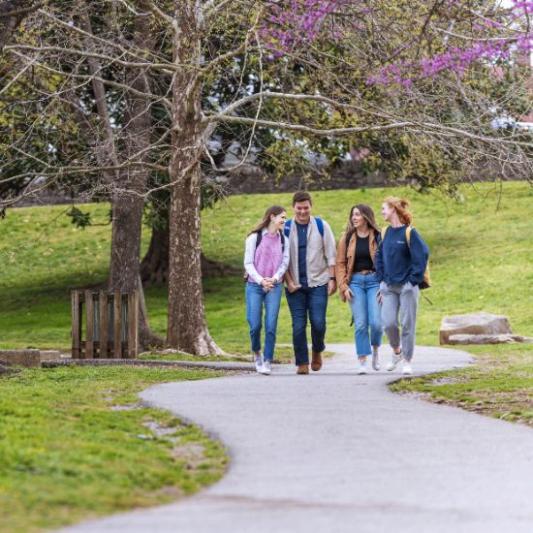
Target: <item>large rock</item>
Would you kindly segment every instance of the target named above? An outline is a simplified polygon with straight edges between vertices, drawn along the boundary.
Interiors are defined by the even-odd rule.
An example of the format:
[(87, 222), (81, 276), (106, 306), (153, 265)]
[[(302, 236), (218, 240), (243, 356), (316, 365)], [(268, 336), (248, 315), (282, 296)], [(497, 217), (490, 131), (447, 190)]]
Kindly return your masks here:
[(448, 344), (453, 345), (485, 344), (498, 344), (521, 343), (533, 343), (533, 338), (510, 334), (496, 334), (492, 335), (482, 334), (479, 335), (475, 334), (457, 334), (453, 335), (449, 335)]
[(41, 366), (40, 350), (36, 349), (27, 349), (25, 350), (0, 350), (0, 363), (10, 366), (37, 367)]
[(455, 335), (491, 335), (512, 334), (508, 318), (504, 316), (490, 314), (483, 312), (468, 314), (444, 317), (442, 321), (439, 336), (440, 344), (449, 344), (450, 336)]

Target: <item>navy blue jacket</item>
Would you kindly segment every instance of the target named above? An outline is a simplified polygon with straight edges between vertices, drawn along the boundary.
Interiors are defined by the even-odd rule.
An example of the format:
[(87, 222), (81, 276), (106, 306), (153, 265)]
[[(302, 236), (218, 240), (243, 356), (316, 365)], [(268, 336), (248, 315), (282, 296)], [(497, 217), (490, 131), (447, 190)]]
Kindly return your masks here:
[(422, 283), (429, 256), (429, 248), (415, 229), (411, 230), (410, 241), (409, 245), (406, 238), (406, 230), (407, 226), (404, 225), (397, 228), (390, 227), (386, 230), (385, 237), (378, 249), (375, 260), (377, 277), (379, 281), (384, 281), (388, 284), (404, 284), (408, 282), (416, 286)]

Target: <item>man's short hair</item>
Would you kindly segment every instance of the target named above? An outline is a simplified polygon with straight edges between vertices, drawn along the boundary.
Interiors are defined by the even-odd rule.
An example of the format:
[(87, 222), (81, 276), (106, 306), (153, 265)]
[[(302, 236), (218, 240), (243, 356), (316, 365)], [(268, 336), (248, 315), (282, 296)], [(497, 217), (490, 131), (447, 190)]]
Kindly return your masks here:
[(292, 203), (293, 207), (296, 203), (308, 201), (312, 206), (312, 200), (311, 196), (308, 192), (304, 191), (297, 191), (293, 196)]

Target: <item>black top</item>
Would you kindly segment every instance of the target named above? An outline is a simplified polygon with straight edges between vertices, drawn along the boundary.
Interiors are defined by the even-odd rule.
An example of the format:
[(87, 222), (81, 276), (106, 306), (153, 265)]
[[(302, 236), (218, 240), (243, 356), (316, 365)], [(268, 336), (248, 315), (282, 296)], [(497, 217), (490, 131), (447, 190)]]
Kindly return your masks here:
[(369, 243), (369, 236), (365, 237), (361, 237), (357, 236), (356, 242), (355, 257), (354, 271), (355, 273), (367, 270), (374, 270), (374, 266), (370, 252)]

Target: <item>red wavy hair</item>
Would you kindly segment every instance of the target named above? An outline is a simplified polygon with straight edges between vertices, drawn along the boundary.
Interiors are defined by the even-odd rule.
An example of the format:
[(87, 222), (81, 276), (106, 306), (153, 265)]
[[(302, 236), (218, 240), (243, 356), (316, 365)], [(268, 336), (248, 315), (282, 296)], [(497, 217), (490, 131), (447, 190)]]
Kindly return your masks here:
[(392, 208), (395, 210), (402, 224), (408, 225), (412, 224), (413, 216), (409, 209), (410, 204), (408, 200), (402, 198), (390, 196), (383, 201), (388, 204)]

